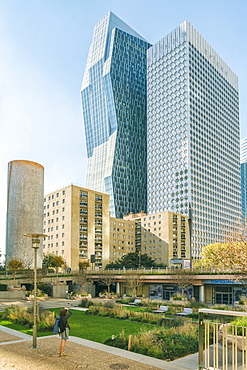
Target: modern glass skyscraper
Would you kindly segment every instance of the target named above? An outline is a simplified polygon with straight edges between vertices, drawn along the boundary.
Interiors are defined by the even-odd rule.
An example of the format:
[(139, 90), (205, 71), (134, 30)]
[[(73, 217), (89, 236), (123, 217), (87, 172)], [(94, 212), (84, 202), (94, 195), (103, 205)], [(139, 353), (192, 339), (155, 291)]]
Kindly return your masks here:
[(110, 210), (113, 217), (121, 218), (125, 214), (132, 212), (146, 211), (147, 205), (147, 192), (146, 128), (146, 51), (151, 45), (142, 37), (112, 13), (110, 11), (95, 27), (83, 80), (81, 93), (83, 116), (86, 138), (88, 160), (87, 167), (86, 187), (110, 194)]
[[(171, 211), (187, 215), (190, 203), (193, 216), (192, 231), (192, 256), (198, 259), (202, 247), (211, 243), (224, 240), (225, 234), (235, 227), (235, 222), (240, 219), (241, 204), (240, 199), (239, 126), (239, 110), (238, 81), (237, 77), (221, 58), (187, 20), (176, 29), (158, 42), (148, 50), (148, 214)], [(173, 257), (177, 257), (178, 253), (175, 245), (173, 252)]]
[(247, 216), (247, 137), (246, 137), (240, 140), (240, 156), (241, 176), (241, 192), (242, 210), (242, 221), (246, 226)]

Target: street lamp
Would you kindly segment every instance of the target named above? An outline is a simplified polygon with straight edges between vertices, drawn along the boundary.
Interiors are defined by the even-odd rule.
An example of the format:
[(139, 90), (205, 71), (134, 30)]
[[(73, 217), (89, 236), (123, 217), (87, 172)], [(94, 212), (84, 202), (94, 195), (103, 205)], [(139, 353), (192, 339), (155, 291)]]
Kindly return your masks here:
[(37, 296), (36, 298), (37, 292), (37, 251), (39, 248), (40, 239), (39, 238), (48, 236), (44, 234), (25, 234), (24, 236), (33, 238), (32, 239), (32, 248), (34, 248), (34, 268), (33, 266), (34, 274), (34, 295), (33, 314), (34, 318), (33, 329), (33, 347), (31, 348), (37, 348)]

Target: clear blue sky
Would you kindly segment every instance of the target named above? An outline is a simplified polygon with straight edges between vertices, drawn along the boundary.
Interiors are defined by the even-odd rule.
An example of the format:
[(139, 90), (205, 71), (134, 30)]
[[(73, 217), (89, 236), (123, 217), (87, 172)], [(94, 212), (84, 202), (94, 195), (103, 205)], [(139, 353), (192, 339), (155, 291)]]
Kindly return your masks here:
[(0, 158), (0, 251), (5, 245), (5, 221), (7, 186), (7, 165), (10, 160), (24, 159), (38, 162), (45, 167), (45, 193), (72, 182), (85, 185), (86, 154), (84, 134), (81, 115), (80, 88), (89, 47), (91, 43), (94, 25), (110, 10), (132, 27), (151, 43), (155, 43), (185, 20), (189, 20), (200, 33), (239, 77), (241, 137), (247, 136), (247, 77), (246, 62), (247, 58), (246, 31), (247, 1), (242, 0), (81, 0), (0, 0)]

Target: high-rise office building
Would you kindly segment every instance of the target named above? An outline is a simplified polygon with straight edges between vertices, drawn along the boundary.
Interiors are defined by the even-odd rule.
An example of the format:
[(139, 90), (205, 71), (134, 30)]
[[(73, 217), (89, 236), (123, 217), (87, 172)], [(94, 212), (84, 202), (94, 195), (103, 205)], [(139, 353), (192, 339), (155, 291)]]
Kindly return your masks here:
[(240, 199), (239, 128), (239, 110), (238, 81), (237, 77), (227, 65), (189, 22), (185, 21), (176, 29), (158, 42), (148, 50), (148, 152), (148, 214), (157, 213), (169, 210), (181, 214), (188, 215), (190, 204), (193, 216), (192, 229), (192, 256), (198, 259), (202, 247), (211, 243), (224, 240), (226, 233), (234, 229), (236, 221), (240, 219), (241, 204)]
[(242, 221), (244, 225), (246, 225), (247, 211), (247, 137), (246, 137), (240, 140), (240, 156), (241, 176), (241, 192), (242, 210)]
[(89, 53), (81, 90), (83, 118), (85, 129), (88, 161), (87, 168), (86, 187), (108, 193), (110, 197), (110, 206), (111, 216), (121, 218), (125, 214), (132, 212), (146, 211), (147, 205), (147, 193), (146, 130), (146, 50), (151, 46), (148, 42), (111, 12), (110, 12), (95, 26), (92, 44)]

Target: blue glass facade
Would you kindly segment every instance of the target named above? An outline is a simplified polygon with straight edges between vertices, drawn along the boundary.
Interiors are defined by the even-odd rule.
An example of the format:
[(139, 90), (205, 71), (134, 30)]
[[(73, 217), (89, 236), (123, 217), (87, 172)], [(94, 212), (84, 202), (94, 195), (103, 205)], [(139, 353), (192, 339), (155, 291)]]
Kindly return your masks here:
[(110, 194), (111, 203), (110, 208), (112, 216), (120, 218), (131, 212), (146, 211), (147, 195), (146, 196), (147, 177), (146, 147), (147, 143), (146, 116), (146, 51), (151, 45), (122, 21), (110, 12), (96, 25), (82, 84), (82, 106), (88, 157), (86, 187)]

